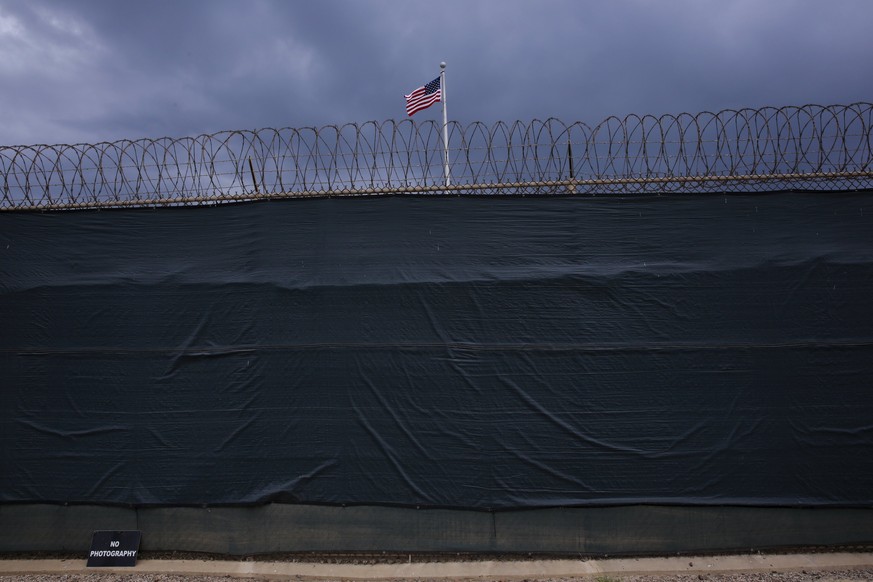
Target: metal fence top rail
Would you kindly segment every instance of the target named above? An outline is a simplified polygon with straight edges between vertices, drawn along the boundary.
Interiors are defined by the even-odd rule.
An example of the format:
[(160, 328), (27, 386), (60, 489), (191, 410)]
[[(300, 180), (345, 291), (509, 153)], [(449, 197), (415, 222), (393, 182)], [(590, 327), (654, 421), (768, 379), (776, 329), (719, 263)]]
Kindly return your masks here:
[(610, 117), (595, 125), (551, 119), (487, 124), (449, 122), (449, 184), (445, 182), (442, 125), (434, 121), (416, 123), (410, 120), (357, 123), (335, 126), (227, 131), (193, 137), (126, 140), (93, 144), (0, 146), (0, 211), (187, 205), (198, 205), (269, 198), (411, 194), (535, 195), (754, 192), (789, 189), (848, 190), (873, 189), (873, 103), (856, 103), (847, 105), (770, 107), (675, 115)]

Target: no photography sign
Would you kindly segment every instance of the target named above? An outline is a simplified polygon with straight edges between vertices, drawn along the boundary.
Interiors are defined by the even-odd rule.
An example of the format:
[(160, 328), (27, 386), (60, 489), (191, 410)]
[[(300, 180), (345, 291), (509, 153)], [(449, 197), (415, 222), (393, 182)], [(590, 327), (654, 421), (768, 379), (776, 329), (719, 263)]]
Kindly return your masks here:
[(86, 567), (135, 567), (141, 536), (141, 531), (95, 531), (92, 538), (92, 542)]

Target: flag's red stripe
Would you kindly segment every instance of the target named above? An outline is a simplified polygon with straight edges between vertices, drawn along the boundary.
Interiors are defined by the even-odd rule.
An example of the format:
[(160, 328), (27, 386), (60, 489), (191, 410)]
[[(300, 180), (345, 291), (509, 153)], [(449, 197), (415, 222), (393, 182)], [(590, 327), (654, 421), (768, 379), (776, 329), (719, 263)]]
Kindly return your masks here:
[(441, 100), (441, 90), (438, 90), (428, 95), (423, 95), (424, 91), (423, 87), (406, 96), (407, 100), (407, 114), (410, 116), (419, 111), (427, 108)]

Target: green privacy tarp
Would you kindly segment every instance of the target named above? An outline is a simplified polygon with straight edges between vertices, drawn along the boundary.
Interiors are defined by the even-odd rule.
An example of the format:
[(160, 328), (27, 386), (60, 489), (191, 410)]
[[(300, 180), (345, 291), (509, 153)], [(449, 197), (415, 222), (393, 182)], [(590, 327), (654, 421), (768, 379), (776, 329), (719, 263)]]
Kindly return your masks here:
[(486, 509), (637, 504), (867, 506), (873, 501), (873, 302), (873, 195), (862, 193), (778, 193), (752, 196), (568, 197), (400, 197), (304, 200), (194, 208), (0, 214), (0, 368), (2, 375), (0, 502), (60, 502), (135, 505), (211, 505), (280, 502)]

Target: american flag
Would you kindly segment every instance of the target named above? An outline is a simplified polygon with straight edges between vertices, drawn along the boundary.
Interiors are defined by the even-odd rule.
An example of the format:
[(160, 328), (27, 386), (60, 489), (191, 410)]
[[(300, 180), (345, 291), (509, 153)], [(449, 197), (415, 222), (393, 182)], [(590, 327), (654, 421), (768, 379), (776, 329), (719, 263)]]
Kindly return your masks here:
[(427, 108), (437, 102), (441, 102), (441, 96), (440, 77), (413, 91), (411, 94), (405, 95), (407, 114), (410, 116), (419, 111)]

